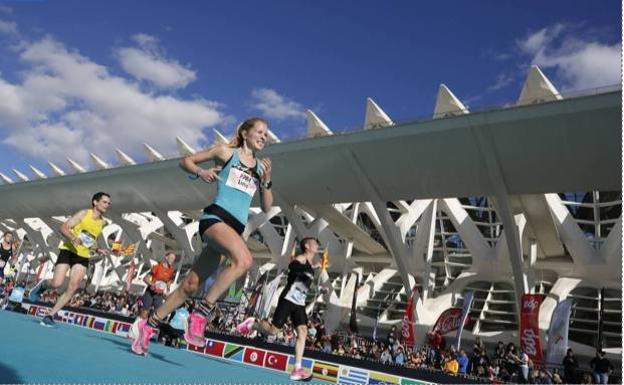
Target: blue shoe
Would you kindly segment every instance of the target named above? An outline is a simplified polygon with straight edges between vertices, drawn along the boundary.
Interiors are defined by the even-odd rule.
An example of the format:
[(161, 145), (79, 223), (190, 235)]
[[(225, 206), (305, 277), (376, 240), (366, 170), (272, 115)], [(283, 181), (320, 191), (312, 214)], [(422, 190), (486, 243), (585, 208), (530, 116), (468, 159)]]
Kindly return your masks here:
[(40, 322), (40, 324), (47, 327), (51, 327), (55, 326), (55, 323), (52, 317), (48, 315), (47, 314)]
[(31, 289), (29, 293), (28, 300), (31, 302), (37, 302), (39, 299), (41, 295), (45, 290), (44, 287), (45, 279), (44, 279), (40, 281), (32, 288)]

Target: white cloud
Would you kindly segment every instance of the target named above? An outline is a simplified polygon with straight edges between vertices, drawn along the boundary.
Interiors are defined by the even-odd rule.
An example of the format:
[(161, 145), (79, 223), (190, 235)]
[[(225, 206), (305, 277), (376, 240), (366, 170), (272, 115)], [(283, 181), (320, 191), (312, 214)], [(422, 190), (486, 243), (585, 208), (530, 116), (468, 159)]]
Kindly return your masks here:
[(179, 136), (195, 148), (208, 141), (201, 130), (223, 123), (223, 117), (217, 103), (201, 99), (185, 100), (169, 95), (154, 95), (142, 90), (139, 84), (110, 74), (107, 68), (74, 51), (70, 51), (60, 42), (49, 36), (38, 41), (22, 44), (18, 56), (23, 66), (21, 83), (13, 84), (0, 77), (0, 128), (4, 143), (12, 146), (31, 157), (61, 162), (68, 156), (84, 164), (89, 164), (88, 153), (92, 152), (106, 159), (113, 160), (116, 146), (135, 156), (142, 153), (142, 143), (146, 142), (165, 154), (176, 154), (175, 137)]
[(1, 5), (0, 6), (0, 12), (3, 13), (7, 14), (11, 14), (13, 13), (13, 9), (7, 6)]
[(497, 76), (496, 83), (492, 85), (487, 88), (488, 91), (496, 91), (500, 89), (504, 88), (510, 84), (515, 80), (515, 76), (511, 73), (502, 73)]
[(137, 34), (135, 34), (132, 38), (139, 46), (143, 47), (152, 48), (157, 47), (158, 41), (155, 37), (147, 34), (141, 33)]
[(531, 57), (532, 63), (544, 68), (554, 68), (557, 79), (562, 83), (560, 88), (565, 89), (581, 90), (620, 83), (621, 43), (616, 43), (611, 45), (595, 41), (589, 41), (571, 35), (570, 29), (560, 24), (557, 24), (530, 34), (524, 39), (517, 41), (517, 45), (524, 54)]
[(17, 34), (17, 24), (14, 22), (4, 20), (0, 20), (0, 33), (9, 34)]
[(304, 109), (301, 104), (291, 100), (277, 93), (275, 90), (266, 88), (262, 88), (252, 90), (252, 107), (262, 112), (263, 116), (270, 119), (282, 120), (291, 119), (301, 119), (305, 118), (305, 114)]
[(123, 69), (129, 74), (140, 80), (148, 81), (162, 89), (174, 89), (183, 88), (196, 79), (196, 73), (178, 63), (177, 61), (166, 58), (158, 49), (158, 41), (155, 37), (145, 34), (138, 34), (133, 36), (133, 40), (139, 45), (139, 48), (129, 47), (121, 48), (117, 50), (117, 55)]

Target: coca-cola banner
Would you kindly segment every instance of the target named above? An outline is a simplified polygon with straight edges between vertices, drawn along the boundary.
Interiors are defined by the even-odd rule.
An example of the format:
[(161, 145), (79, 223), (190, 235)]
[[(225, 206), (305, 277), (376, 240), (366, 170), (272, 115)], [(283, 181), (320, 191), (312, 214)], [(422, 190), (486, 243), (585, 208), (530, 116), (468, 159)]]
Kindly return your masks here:
[(461, 322), (462, 316), (462, 308), (449, 308), (442, 313), (439, 317), (434, 326), (431, 332), (437, 332), (442, 335), (454, 331), (458, 330)]
[(524, 350), (532, 361), (538, 363), (543, 361), (543, 354), (541, 346), (539, 328), (539, 309), (544, 297), (542, 294), (523, 294), (521, 304), (520, 335), (520, 346), (522, 350)]
[(416, 306), (416, 302), (419, 296), (417, 288), (414, 288), (408, 300), (403, 319), (402, 328), (401, 334), (404, 345), (410, 347), (414, 345), (415, 337), (414, 329), (415, 317), (414, 313)]

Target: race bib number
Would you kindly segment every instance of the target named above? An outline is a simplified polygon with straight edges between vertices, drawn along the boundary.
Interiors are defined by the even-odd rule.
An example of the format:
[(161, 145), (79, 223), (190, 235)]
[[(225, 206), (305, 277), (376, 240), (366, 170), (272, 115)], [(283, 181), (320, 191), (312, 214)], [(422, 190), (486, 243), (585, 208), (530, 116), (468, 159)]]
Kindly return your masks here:
[(300, 282), (295, 282), (291, 287), (285, 298), (291, 302), (298, 305), (305, 306), (305, 302), (308, 289), (305, 285)]
[(88, 248), (92, 247), (95, 243), (96, 237), (87, 231), (83, 229), (79, 235), (79, 238), (84, 246)]
[(244, 192), (253, 197), (256, 191), (258, 186), (257, 186), (255, 178), (245, 172), (233, 167), (232, 166), (229, 173), (228, 178), (225, 184), (228, 186)]

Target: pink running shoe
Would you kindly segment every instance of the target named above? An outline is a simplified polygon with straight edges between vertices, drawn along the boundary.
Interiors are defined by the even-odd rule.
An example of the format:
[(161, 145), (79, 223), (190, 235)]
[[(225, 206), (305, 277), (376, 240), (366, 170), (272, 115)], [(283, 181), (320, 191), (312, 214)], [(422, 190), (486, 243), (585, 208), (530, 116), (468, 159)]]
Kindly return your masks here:
[(144, 354), (147, 353), (151, 338), (155, 331), (152, 327), (147, 324), (147, 319), (139, 322), (138, 327), (139, 325), (139, 338), (142, 349)]
[(236, 330), (239, 334), (243, 335), (247, 335), (251, 330), (252, 325), (256, 322), (255, 318), (253, 317), (249, 317), (241, 323), (240, 324), (236, 326)]
[(132, 352), (133, 352), (138, 355), (144, 355), (144, 353), (141, 343), (140, 332), (139, 335), (133, 341), (131, 348)]
[(294, 381), (307, 381), (311, 380), (313, 374), (309, 374), (305, 372), (303, 368), (296, 369), (296, 368), (291, 372), (290, 377), (290, 379)]
[(189, 317), (189, 325), (183, 337), (191, 344), (200, 347), (204, 347), (206, 343), (205, 341), (204, 332), (207, 322), (206, 318), (196, 313), (192, 313)]

